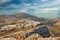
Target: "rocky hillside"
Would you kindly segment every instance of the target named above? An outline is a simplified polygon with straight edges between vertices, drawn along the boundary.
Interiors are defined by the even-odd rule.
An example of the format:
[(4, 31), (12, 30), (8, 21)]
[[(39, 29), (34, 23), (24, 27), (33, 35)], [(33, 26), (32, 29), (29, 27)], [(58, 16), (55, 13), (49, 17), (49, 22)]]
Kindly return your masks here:
[[(7, 40), (11, 38), (13, 38), (10, 40), (37, 40), (42, 39), (40, 40), (44, 39), (42, 40), (48, 40), (49, 39), (50, 40), (50, 38), (51, 36), (51, 40), (54, 40), (55, 40), (55, 36), (56, 38), (56, 40), (58, 39), (60, 40), (60, 30), (59, 32), (60, 28), (60, 19), (55, 19), (43, 18), (39, 18), (35, 16), (30, 15), (25, 13), (18, 13), (20, 14), (10, 15), (0, 15), (0, 36), (1, 40)], [(31, 37), (32, 37), (32, 38), (31, 39)], [(52, 38), (52, 37), (53, 37), (54, 38)]]
[[(0, 15), (0, 24), (1, 26), (9, 24), (18, 23), (16, 22), (22, 19), (26, 19), (35, 21), (42, 22), (45, 24), (51, 25), (50, 24), (51, 22), (52, 26), (55, 21), (52, 19), (39, 18), (35, 16), (30, 15), (25, 13), (18, 13), (20, 14), (10, 15)], [(47, 23), (46, 24), (46, 22), (47, 22)]]

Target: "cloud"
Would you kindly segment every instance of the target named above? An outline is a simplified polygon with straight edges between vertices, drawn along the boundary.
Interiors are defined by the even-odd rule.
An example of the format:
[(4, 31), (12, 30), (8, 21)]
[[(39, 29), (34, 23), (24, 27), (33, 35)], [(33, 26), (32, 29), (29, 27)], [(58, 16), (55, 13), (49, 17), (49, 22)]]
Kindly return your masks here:
[(21, 5), (27, 6), (31, 6), (31, 4), (24, 3), (24, 4)]
[(34, 3), (34, 5), (39, 5), (36, 3)]
[(53, 6), (60, 5), (60, 0), (50, 0), (52, 1), (43, 2), (44, 4), (40, 6), (43, 7), (49, 7)]
[(51, 8), (53, 7), (49, 8), (42, 8), (36, 7), (38, 8), (31, 8), (32, 10), (27, 11), (29, 12), (30, 11), (31, 14), (39, 17), (50, 18), (54, 18), (58, 17), (58, 14), (60, 10), (60, 8)]
[(49, 0), (40, 0), (43, 2), (47, 1)]
[(8, 8), (18, 8), (22, 5), (16, 4), (11, 4), (6, 7)]
[(23, 10), (19, 11), (22, 12), (27, 13), (27, 10)]
[(2, 10), (7, 10), (5, 9), (9, 10), (12, 9), (10, 10), (15, 9), (20, 9), (27, 8), (31, 6), (31, 4), (10, 4), (5, 7), (0, 6), (0, 8), (4, 9)]
[(5, 3), (10, 1), (12, 0), (0, 0), (0, 4)]
[(41, 10), (52, 10), (50, 11), (55, 10), (59, 10), (60, 8), (45, 8)]
[(29, 9), (31, 5), (32, 4), (17, 4), (19, 5), (15, 4), (11, 4), (9, 5), (5, 6), (7, 7), (0, 7), (2, 8), (0, 12), (0, 16), (2, 14), (13, 14), (17, 13), (24, 12), (26, 13)]
[[(16, 5), (16, 4), (10, 4), (10, 5), (8, 5), (7, 7), (5, 7), (5, 9), (9, 9), (10, 8), (11, 9), (12, 8), (14, 10), (5, 10), (5, 11), (9, 11), (11, 13), (27, 12), (30, 13), (31, 10), (30, 9), (33, 9), (32, 14), (35, 13), (34, 15), (42, 13), (42, 14), (45, 14), (48, 13), (49, 14), (49, 13), (53, 13), (54, 12), (55, 13), (55, 11), (59, 10), (60, 8), (54, 8), (54, 7), (52, 8), (52, 7), (46, 7), (46, 8), (43, 8), (40, 6), (38, 4), (37, 6), (32, 6), (31, 4), (22, 4), (20, 5), (20, 4)], [(30, 10), (29, 12), (27, 11)], [(4, 11), (4, 8), (3, 8)], [(8, 13), (8, 12), (5, 12)], [(14, 9), (13, 8), (14, 8)], [(57, 13), (57, 12), (56, 12)]]

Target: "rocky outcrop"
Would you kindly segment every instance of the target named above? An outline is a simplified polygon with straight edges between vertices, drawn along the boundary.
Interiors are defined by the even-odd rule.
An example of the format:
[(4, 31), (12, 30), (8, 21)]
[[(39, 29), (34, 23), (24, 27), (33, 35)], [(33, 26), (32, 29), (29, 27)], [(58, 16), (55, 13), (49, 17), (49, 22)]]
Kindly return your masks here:
[(27, 33), (26, 32), (25, 38), (26, 38), (35, 33), (36, 34), (40, 35), (40, 36), (45, 38), (48, 37), (46, 38), (50, 37), (50, 35), (49, 31), (47, 27), (42, 27), (38, 29), (35, 29), (34, 31)]

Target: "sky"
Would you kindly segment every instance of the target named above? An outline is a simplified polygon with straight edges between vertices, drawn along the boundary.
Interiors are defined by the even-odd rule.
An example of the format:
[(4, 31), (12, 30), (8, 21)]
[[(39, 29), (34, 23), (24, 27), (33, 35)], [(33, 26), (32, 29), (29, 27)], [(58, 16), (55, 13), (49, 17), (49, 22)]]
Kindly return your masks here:
[(60, 18), (60, 0), (0, 0), (0, 15), (10, 15), (23, 12), (26, 13), (39, 17), (50, 18)]

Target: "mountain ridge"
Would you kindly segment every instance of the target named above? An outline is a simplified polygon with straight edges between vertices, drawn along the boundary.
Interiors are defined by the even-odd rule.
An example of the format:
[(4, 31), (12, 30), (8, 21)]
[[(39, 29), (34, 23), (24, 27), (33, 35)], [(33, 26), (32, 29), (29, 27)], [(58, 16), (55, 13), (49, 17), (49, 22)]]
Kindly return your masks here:
[(19, 14), (9, 15), (0, 15), (0, 18), (4, 17), (5, 18), (10, 18), (14, 19), (12, 18), (21, 19), (27, 19), (37, 21), (42, 21), (40, 20), (46, 21), (45, 18), (40, 18), (26, 13), (17, 13)]

